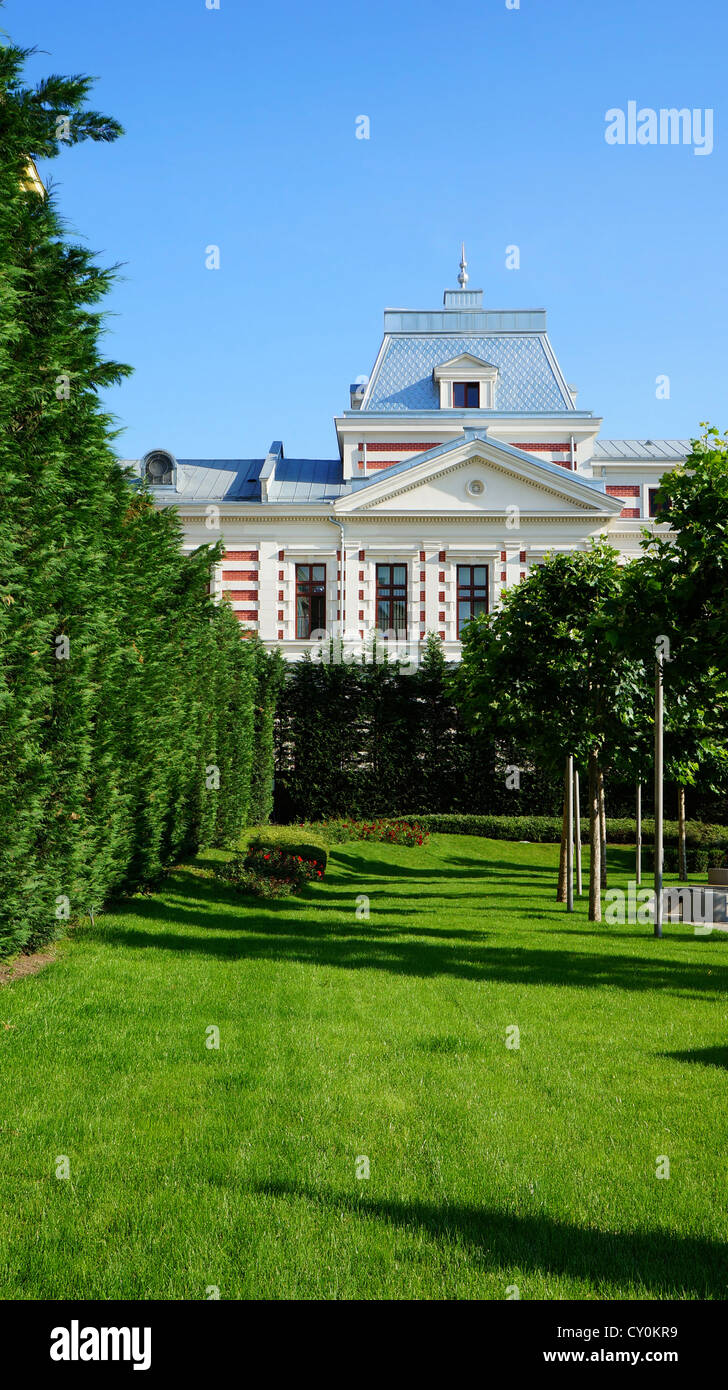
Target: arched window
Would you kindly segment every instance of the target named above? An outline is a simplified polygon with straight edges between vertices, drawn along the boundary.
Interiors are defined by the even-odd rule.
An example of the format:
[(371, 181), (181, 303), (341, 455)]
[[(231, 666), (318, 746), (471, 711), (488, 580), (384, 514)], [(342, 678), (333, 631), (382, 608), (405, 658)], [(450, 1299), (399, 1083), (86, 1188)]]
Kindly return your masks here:
[(143, 462), (143, 477), (153, 486), (173, 485), (176, 466), (176, 460), (171, 453), (161, 450), (154, 450), (145, 455)]

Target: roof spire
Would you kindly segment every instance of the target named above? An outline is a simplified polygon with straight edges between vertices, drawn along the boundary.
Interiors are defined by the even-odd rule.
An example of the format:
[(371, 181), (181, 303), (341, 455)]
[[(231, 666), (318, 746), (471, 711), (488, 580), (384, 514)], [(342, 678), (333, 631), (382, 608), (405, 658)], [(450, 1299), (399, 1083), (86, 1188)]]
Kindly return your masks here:
[(462, 290), (466, 288), (469, 278), (467, 270), (467, 262), (465, 254), (465, 250), (464, 241), (461, 244), (461, 251), (460, 272), (458, 276), (458, 283)]

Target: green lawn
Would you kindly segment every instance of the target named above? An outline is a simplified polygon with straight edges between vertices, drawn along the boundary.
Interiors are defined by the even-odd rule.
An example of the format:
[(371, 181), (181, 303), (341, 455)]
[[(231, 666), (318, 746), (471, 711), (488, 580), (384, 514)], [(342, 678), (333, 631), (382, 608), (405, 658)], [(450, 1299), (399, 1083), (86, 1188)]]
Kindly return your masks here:
[[(582, 901), (571, 919), (552, 900), (557, 848), (437, 835), (420, 851), (356, 843), (333, 849), (326, 880), (303, 897), (263, 907), (244, 903), (204, 872), (212, 855), (170, 875), (158, 896), (134, 899), (75, 932), (46, 971), (0, 990), (0, 1297), (204, 1299), (215, 1285), (223, 1298), (502, 1298), (516, 1284), (523, 1299), (726, 1297), (727, 1013), (728, 937), (695, 938), (689, 927), (667, 927), (664, 941), (653, 941), (650, 927), (593, 927)], [(612, 883), (630, 876), (631, 850), (611, 851)], [(370, 899), (370, 920), (354, 916), (359, 894)], [(520, 1050), (506, 1048), (506, 1029), (520, 1028)], [(210, 1024), (220, 1028), (219, 1051), (205, 1046)], [(70, 1160), (70, 1180), (55, 1177), (60, 1155)], [(656, 1178), (657, 1160), (669, 1157), (670, 1179)], [(359, 1157), (369, 1159), (369, 1179), (355, 1176)]]

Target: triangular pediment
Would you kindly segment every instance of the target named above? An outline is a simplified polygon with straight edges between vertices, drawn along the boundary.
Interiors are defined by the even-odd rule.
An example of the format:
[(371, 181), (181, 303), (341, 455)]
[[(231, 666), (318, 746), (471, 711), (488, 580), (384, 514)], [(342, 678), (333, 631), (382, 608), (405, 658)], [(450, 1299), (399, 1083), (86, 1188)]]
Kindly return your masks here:
[(523, 451), (480, 437), (435, 448), (411, 463), (397, 465), (354, 489), (335, 504), (337, 514), (408, 514), (505, 516), (515, 506), (522, 514), (545, 517), (576, 516), (587, 518), (607, 518), (620, 514), (622, 503), (565, 469), (536, 461)]
[(498, 369), (495, 365), (476, 355), (466, 352), (438, 364), (434, 369), (434, 375), (463, 370), (478, 370), (498, 373)]

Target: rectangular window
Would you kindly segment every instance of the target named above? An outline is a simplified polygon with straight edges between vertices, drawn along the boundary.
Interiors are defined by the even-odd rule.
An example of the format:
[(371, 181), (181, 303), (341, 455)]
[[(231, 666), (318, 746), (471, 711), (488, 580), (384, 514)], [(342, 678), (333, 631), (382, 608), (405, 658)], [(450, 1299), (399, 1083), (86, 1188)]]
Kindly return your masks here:
[(488, 611), (488, 573), (487, 566), (457, 565), (457, 631), (459, 639), (466, 622)]
[(326, 630), (326, 599), (325, 595), (326, 565), (296, 564), (296, 637), (300, 640), (308, 640), (314, 632)]
[(478, 382), (453, 382), (453, 407), (458, 408), (479, 408), (480, 402), (480, 390)]
[(407, 638), (407, 566), (403, 564), (376, 564), (376, 627), (379, 632), (396, 633), (397, 637)]
[(657, 516), (663, 509), (662, 505), (657, 500), (657, 496), (659, 489), (654, 487), (648, 489), (649, 512), (649, 516), (653, 518)]

